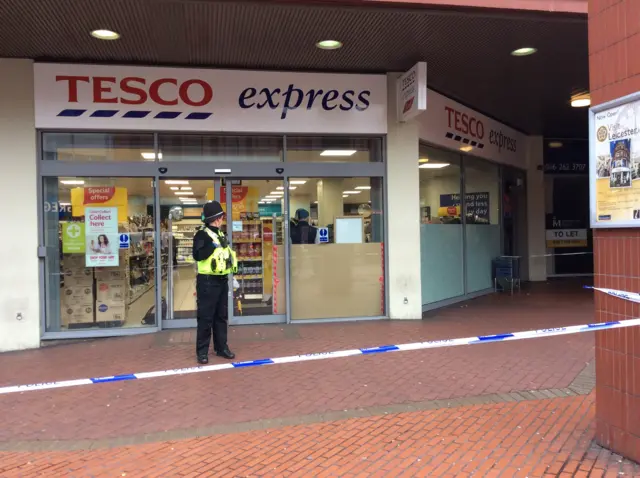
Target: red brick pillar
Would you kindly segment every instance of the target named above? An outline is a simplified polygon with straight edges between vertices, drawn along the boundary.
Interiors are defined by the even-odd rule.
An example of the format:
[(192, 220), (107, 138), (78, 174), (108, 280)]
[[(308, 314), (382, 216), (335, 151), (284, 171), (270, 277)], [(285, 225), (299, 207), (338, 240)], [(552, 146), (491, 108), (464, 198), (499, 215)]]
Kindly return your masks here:
[[(640, 462), (640, 328), (636, 327), (600, 332), (596, 333), (596, 439), (601, 445), (636, 461)], [(591, 104), (596, 105), (636, 92), (640, 90), (640, 0), (589, 0), (589, 53)], [(617, 230), (596, 230), (594, 236), (595, 285), (603, 287), (640, 293), (640, 229), (621, 229)], [(611, 321), (640, 317), (640, 305), (596, 293), (595, 309), (597, 322)]]

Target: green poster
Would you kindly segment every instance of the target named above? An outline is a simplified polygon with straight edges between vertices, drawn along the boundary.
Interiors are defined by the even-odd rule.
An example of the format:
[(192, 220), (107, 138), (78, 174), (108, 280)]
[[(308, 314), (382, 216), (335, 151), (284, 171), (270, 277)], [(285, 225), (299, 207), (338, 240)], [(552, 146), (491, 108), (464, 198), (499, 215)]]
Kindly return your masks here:
[(85, 224), (82, 222), (69, 222), (63, 224), (62, 233), (62, 243), (63, 253), (68, 254), (73, 254), (78, 253), (85, 254)]

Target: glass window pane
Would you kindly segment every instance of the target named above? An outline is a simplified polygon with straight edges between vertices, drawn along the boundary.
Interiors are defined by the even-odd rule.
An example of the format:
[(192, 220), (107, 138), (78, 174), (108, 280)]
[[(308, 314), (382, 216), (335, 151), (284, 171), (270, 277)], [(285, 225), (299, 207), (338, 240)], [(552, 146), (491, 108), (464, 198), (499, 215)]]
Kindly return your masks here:
[(297, 187), (290, 191), (289, 212), (290, 216), (289, 233), (291, 246), (290, 265), (291, 319), (296, 320), (331, 318), (372, 317), (385, 315), (384, 288), (383, 197), (382, 178), (296, 178), (290, 180), (290, 187)]
[(307, 137), (287, 136), (286, 162), (382, 162), (382, 142), (380, 138), (325, 137)]
[(422, 300), (425, 305), (464, 295), (463, 256), (463, 234), (461, 216), (460, 186), (461, 180), (460, 155), (421, 145), (418, 165), (420, 178), (421, 264)]
[(154, 161), (154, 142), (152, 134), (135, 134), (124, 133), (120, 134), (98, 133), (44, 133), (42, 136), (44, 160), (73, 161), (110, 161), (123, 162)]
[(482, 291), (493, 287), (492, 261), (501, 254), (500, 208), (501, 208), (499, 167), (490, 163), (470, 157), (465, 157), (464, 162), (466, 205), (466, 252), (467, 262), (466, 267), (467, 293)]
[(46, 328), (49, 332), (155, 326), (155, 241), (153, 213), (154, 196), (151, 178), (44, 178), (44, 222), (46, 254), (45, 264)]
[(229, 136), (186, 134), (161, 134), (158, 139), (159, 143), (159, 160), (164, 161), (249, 161), (276, 162), (282, 161), (282, 152), (283, 138), (278, 136)]

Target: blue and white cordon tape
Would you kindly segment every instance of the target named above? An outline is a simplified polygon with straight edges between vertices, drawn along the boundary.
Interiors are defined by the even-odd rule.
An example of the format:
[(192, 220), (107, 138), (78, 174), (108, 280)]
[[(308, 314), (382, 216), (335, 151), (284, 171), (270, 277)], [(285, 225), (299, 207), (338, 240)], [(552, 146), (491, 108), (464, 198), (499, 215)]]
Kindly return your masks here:
[[(417, 350), (519, 340), (571, 334), (609, 329), (630, 327), (640, 325), (640, 318), (593, 324), (588, 324), (528, 331), (464, 338), (446, 339), (395, 345), (389, 345), (367, 348), (290, 356), (249, 361), (200, 366), (177, 369), (102, 377), (1, 387), (0, 394), (5, 394), (38, 390), (72, 387), (93, 384), (135, 380), (216, 371), (228, 369), (252, 367), (299, 362), (400, 351)], [(587, 287), (615, 297), (634, 302), (640, 303), (640, 294), (603, 288)]]

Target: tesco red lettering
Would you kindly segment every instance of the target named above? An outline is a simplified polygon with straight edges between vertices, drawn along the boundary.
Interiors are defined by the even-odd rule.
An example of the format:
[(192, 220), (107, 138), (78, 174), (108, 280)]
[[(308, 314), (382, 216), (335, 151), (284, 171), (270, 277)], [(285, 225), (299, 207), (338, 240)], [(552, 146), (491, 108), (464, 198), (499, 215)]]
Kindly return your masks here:
[(458, 111), (448, 106), (445, 106), (445, 110), (448, 115), (448, 126), (463, 134), (479, 139), (483, 139), (484, 135), (484, 126), (481, 120), (479, 120), (473, 116)]
[(131, 105), (140, 105), (149, 101), (162, 106), (173, 106), (181, 103), (193, 107), (200, 107), (209, 104), (213, 98), (213, 87), (204, 80), (192, 79), (181, 81), (174, 78), (162, 78), (149, 82), (145, 78), (137, 77), (126, 77), (119, 80), (115, 77), (98, 77), (57, 75), (56, 82), (67, 82), (68, 89), (67, 98), (68, 103), (78, 103), (80, 94), (80, 85), (87, 83), (91, 85), (92, 103), (119, 103)]

